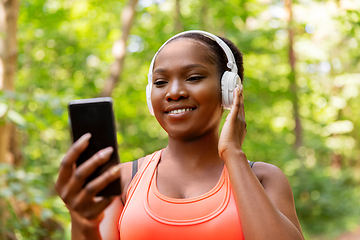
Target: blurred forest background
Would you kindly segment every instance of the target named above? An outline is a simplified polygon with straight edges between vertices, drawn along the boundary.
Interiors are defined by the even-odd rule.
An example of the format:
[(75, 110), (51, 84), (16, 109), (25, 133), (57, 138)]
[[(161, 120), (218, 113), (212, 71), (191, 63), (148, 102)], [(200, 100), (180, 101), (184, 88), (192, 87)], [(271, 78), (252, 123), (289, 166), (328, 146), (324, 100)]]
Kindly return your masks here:
[(250, 160), (268, 162), (278, 166), (286, 173), (293, 189), (297, 211), (306, 239), (345, 239), (343, 233), (359, 231), (360, 222), (360, 55), (360, 0), (127, 0), (1, 0), (0, 5), (0, 239), (69, 239), (69, 216), (64, 205), (53, 189), (59, 165), (71, 142), (68, 123), (67, 105), (70, 100), (103, 96), (113, 96), (121, 161), (131, 161), (166, 146), (167, 136), (147, 110), (145, 94), (148, 68), (152, 57), (165, 40), (183, 30), (202, 29), (230, 39), (244, 52), (245, 73), (244, 87), (246, 118), (248, 130), (244, 145), (245, 152)]

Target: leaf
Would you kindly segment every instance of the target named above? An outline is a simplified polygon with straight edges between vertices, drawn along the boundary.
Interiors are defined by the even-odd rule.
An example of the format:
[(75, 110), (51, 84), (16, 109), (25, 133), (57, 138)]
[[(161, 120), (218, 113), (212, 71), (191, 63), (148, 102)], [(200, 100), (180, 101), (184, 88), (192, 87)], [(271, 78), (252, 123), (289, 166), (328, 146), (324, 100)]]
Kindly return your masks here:
[(4, 116), (6, 113), (8, 109), (8, 108), (7, 104), (3, 103), (0, 103), (0, 118)]
[(12, 121), (17, 124), (21, 126), (25, 126), (26, 122), (25, 118), (22, 115), (15, 111), (11, 109), (7, 112), (7, 117)]

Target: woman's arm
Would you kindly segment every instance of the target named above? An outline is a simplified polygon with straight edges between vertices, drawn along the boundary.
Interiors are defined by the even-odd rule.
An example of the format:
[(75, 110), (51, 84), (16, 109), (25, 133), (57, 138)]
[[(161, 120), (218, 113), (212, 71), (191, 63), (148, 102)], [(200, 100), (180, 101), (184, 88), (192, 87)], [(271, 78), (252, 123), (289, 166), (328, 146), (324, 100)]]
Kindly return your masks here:
[(290, 240), (304, 239), (300, 227), (296, 214), (294, 204), (291, 188), (286, 177), (281, 170), (276, 167), (269, 164), (255, 162), (253, 172), (248, 163), (247, 159), (242, 149), (242, 144), (244, 140), (246, 129), (242, 90), (237, 88), (235, 92), (234, 104), (227, 118), (221, 133), (219, 144), (219, 154), (226, 165), (229, 174), (230, 180), (243, 230), (245, 239), (258, 240), (283, 240)]
[(286, 177), (281, 170), (274, 166), (263, 163), (254, 163), (254, 172), (267, 171), (263, 178), (261, 183), (251, 169), (243, 152), (238, 152), (226, 157), (225, 163), (229, 173), (230, 180), (242, 226), (245, 239), (258, 240), (272, 240), (289, 240), (303, 239), (300, 226), (296, 215), (291, 188)]
[[(84, 239), (89, 240), (119, 240), (118, 234), (106, 235), (107, 237), (102, 236), (103, 232), (114, 233), (114, 225), (116, 226), (116, 233), (118, 233), (117, 228), (117, 222), (113, 225), (109, 225), (107, 229), (102, 228), (100, 234), (100, 222), (110, 222), (118, 217), (121, 212), (122, 204), (119, 197), (111, 198), (96, 197), (97, 193), (110, 183), (119, 177), (125, 164), (118, 165), (108, 170), (98, 177), (90, 182), (83, 188), (83, 186), (88, 176), (99, 166), (108, 161), (113, 150), (111, 147), (100, 151), (78, 167), (76, 167), (75, 163), (79, 156), (89, 144), (90, 134), (86, 134), (72, 145), (62, 161), (59, 171), (59, 175), (55, 187), (59, 195), (66, 205), (70, 213), (72, 226), (72, 239), (80, 240)], [(109, 206), (114, 211), (104, 211)]]
[(255, 174), (259, 179), (267, 195), (275, 205), (277, 209), (279, 209), (281, 213), (288, 217), (288, 218), (297, 228), (301, 232), (300, 224), (296, 214), (295, 206), (292, 189), (287, 178), (283, 172), (277, 167), (273, 165), (265, 163), (259, 162), (253, 166), (253, 170)]
[(122, 197), (116, 197), (112, 203), (105, 209), (104, 214), (104, 219), (101, 221), (99, 231), (100, 229), (100, 234), (102, 238), (102, 239), (107, 240), (107, 239), (112, 240), (118, 240), (120, 239), (118, 227), (119, 225), (119, 219), (123, 208), (123, 204), (121, 198)]
[[(120, 218), (124, 205), (126, 201), (128, 189), (132, 180), (132, 170), (133, 162), (128, 162), (121, 164), (120, 175), (122, 194), (121, 196), (115, 198), (111, 204), (105, 209), (104, 213), (104, 217), (100, 224), (100, 234), (103, 240), (120, 240), (119, 226), (119, 222)], [(138, 159), (138, 164), (139, 168), (142, 167), (143, 158)]]

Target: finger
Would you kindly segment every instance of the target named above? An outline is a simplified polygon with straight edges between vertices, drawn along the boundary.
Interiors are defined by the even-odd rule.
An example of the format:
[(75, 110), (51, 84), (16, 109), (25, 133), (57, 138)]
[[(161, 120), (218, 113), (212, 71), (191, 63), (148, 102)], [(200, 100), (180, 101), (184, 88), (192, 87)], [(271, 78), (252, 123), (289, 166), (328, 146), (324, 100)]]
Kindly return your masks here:
[(240, 107), (240, 105), (239, 86), (235, 86), (237, 87), (234, 90), (233, 95), (234, 93), (234, 98), (232, 107), (230, 112), (228, 116), (228, 118), (232, 118), (236, 117), (239, 111)]
[(73, 144), (72, 145), (66, 154), (62, 162), (60, 167), (60, 171), (63, 169), (72, 169), (73, 167), (73, 165), (79, 157), (82, 152), (86, 149), (89, 144), (89, 139), (91, 138), (91, 134), (89, 133), (87, 133), (82, 136)]
[(84, 203), (89, 202), (98, 202), (103, 197), (96, 197), (96, 194), (102, 190), (109, 184), (115, 180), (121, 181), (119, 180), (120, 174), (120, 164), (118, 164), (87, 184), (86, 185), (77, 198), (74, 202), (72, 206), (75, 209), (81, 210), (84, 205)]
[(86, 148), (89, 144), (89, 140), (91, 137), (91, 133), (86, 133), (88, 134), (85, 134), (81, 137), (72, 145), (62, 161), (60, 165), (59, 172), (59, 174), (55, 187), (57, 191), (61, 191), (62, 187), (68, 182), (72, 175), (74, 168), (75, 161), (77, 160), (80, 155)]
[(241, 83), (240, 90), (240, 107), (239, 114), (240, 118), (244, 120), (245, 122), (245, 117), (244, 102), (243, 87), (243, 86)]
[(92, 220), (98, 218), (105, 209), (110, 205), (114, 198), (115, 197), (110, 197), (112, 198), (103, 198), (95, 203), (89, 210), (84, 213), (84, 217), (90, 220)]
[(105, 163), (109, 160), (111, 155), (114, 151), (112, 147), (108, 147), (108, 148), (103, 149), (98, 152), (89, 159), (79, 166), (76, 169), (71, 179), (70, 178), (69, 186), (71, 186), (72, 192), (78, 192), (83, 186), (87, 178), (99, 167)]
[(242, 84), (240, 84), (239, 89), (241, 96), (243, 93), (243, 91), (244, 89)]
[(98, 177), (87, 184), (83, 190), (81, 194), (83, 198), (87, 198), (91, 197), (92, 198), (96, 196), (96, 194), (102, 190), (108, 185), (112, 182), (117, 179), (120, 181), (119, 179), (120, 175), (120, 169), (121, 165), (119, 164), (118, 164), (105, 172)]

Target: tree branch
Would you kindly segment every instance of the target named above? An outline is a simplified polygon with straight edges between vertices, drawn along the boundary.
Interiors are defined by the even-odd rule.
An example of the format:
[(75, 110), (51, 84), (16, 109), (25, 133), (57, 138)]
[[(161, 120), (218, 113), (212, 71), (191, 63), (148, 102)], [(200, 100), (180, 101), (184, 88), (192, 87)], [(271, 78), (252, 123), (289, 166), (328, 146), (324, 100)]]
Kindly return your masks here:
[(119, 80), (123, 67), (125, 57), (126, 49), (126, 42), (128, 38), (133, 21), (135, 14), (135, 6), (139, 0), (129, 0), (128, 5), (123, 9), (121, 18), (122, 26), (122, 37), (114, 43), (113, 48), (113, 55), (115, 56), (115, 60), (112, 64), (110, 68), (110, 75), (105, 82), (105, 84), (100, 96), (111, 96), (113, 90), (116, 86)]
[(285, 0), (285, 3), (286, 9), (288, 13), (288, 28), (289, 50), (289, 63), (291, 67), (291, 73), (289, 74), (290, 86), (290, 90), (292, 93), (293, 112), (295, 123), (295, 141), (294, 146), (296, 149), (302, 145), (302, 129), (301, 122), (299, 114), (299, 110), (297, 93), (298, 89), (296, 82), (296, 72), (295, 68), (296, 62), (296, 58), (295, 53), (293, 48), (294, 40), (293, 20), (292, 17), (292, 0)]

